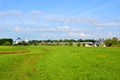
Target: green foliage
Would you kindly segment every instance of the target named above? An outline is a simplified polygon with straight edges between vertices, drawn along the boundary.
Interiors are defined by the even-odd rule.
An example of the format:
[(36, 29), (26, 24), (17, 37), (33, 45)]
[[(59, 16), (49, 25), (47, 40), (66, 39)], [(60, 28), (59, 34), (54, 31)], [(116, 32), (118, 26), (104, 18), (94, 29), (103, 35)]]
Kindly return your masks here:
[(99, 47), (105, 47), (105, 44), (100, 44)]
[(112, 40), (110, 39), (106, 39), (105, 43), (107, 47), (113, 46), (112, 45)]
[(92, 39), (88, 39), (82, 40), (84, 39), (79, 39), (76, 41), (81, 42), (91, 42), (95, 43), (96, 40)]
[(68, 45), (73, 45), (73, 42), (68, 42)]
[(80, 42), (76, 44), (78, 45), (76, 46), (80, 47), (81, 46)]
[(83, 42), (82, 47), (85, 47), (85, 43), (84, 44)]
[(105, 43), (107, 47), (113, 46), (117, 46), (116, 47), (120, 45), (120, 40), (119, 42), (118, 38), (114, 37), (111, 39), (107, 39), (106, 38)]
[(6, 46), (11, 45), (12, 45), (13, 41), (13, 39), (9, 39), (5, 38), (6, 39), (0, 39), (0, 45), (8, 45)]
[(31, 40), (31, 42), (30, 40), (28, 44), (30, 45), (34, 45), (35, 46), (39, 45), (41, 41), (35, 40)]
[(112, 43), (113, 45), (117, 45), (118, 43), (118, 39), (115, 37), (112, 38)]
[[(31, 41), (29, 41), (29, 43), (30, 45), (35, 45), (36, 46), (41, 44), (41, 45), (61, 45), (59, 43), (63, 42), (63, 43), (68, 43), (66, 45), (73, 45), (73, 42), (92, 42), (95, 43), (95, 40), (94, 39), (85, 39), (84, 41), (83, 39), (74, 40), (74, 39), (59, 39), (59, 40), (51, 40), (51, 39), (48, 39), (48, 40), (31, 40)], [(53, 44), (52, 44), (53, 43)], [(55, 43), (55, 44), (54, 44)]]
[(5, 41), (3, 44), (3, 45), (8, 46), (12, 45), (11, 44), (11, 42), (9, 41)]

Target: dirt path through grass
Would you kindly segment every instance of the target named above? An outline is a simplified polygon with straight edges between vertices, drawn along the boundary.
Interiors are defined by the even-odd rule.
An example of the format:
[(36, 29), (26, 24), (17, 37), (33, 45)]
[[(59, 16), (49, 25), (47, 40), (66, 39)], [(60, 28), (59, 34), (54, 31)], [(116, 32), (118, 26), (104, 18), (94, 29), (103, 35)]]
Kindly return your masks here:
[[(34, 79), (35, 80), (36, 77), (36, 80), (37, 80), (37, 77), (39, 77), (39, 72), (36, 66), (36, 65), (40, 63), (39, 61), (38, 63), (40, 56), (41, 56), (49, 54), (49, 50), (45, 48), (39, 47), (41, 48), (37, 48), (41, 50), (41, 53), (39, 50), (39, 53), (30, 54), (27, 56), (26, 57), (22, 62), (21, 65), (22, 63), (21, 68), (21, 70), (25, 72), (21, 73), (21, 76), (17, 79), (20, 80), (33, 80)], [(25, 67), (26, 65), (26, 69)]]
[[(37, 48), (33, 47), (31, 51), (31, 48), (27, 50), (11, 51), (4, 51), (2, 52), (1, 50), (0, 54), (4, 54), (5, 55), (1, 55), (0, 58), (3, 58), (3, 61), (0, 61), (0, 80), (37, 80), (37, 77), (39, 77), (39, 73), (40, 73), (36, 65), (40, 63), (40, 59), (41, 57), (39, 56), (44, 56), (44, 55), (46, 56), (49, 52), (49, 50), (45, 48), (41, 47)], [(20, 54), (22, 53), (28, 53), (26, 54)]]
[(20, 51), (0, 51), (0, 54), (16, 54), (27, 53), (31, 51), (29, 50), (22, 50)]

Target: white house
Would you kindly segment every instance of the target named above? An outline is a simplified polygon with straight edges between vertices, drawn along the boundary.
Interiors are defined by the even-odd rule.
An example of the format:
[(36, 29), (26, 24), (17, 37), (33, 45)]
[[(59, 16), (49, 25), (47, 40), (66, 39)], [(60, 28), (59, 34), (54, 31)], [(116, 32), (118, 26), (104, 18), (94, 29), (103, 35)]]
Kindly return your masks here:
[(21, 38), (18, 37), (14, 43), (12, 44), (17, 44), (21, 42), (22, 42)]
[(29, 42), (28, 38), (25, 38), (25, 42), (28, 43)]
[(95, 42), (95, 47), (106, 47), (104, 39), (100, 39)]
[(29, 41), (26, 37), (25, 40), (22, 40), (19, 36), (14, 42), (13, 44), (17, 44), (25, 42), (26, 43), (30, 42)]
[(94, 47), (94, 43), (92, 42), (81, 42), (80, 45), (81, 43), (81, 47)]

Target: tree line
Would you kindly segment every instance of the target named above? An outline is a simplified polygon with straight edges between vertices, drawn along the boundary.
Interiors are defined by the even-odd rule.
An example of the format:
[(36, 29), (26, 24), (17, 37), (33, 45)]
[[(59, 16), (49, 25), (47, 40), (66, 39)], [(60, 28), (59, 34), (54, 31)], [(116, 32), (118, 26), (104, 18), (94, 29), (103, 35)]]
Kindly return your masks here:
[(9, 38), (2, 38), (4, 39), (0, 39), (0, 45), (4, 46), (8, 46), (12, 45), (13, 41), (13, 39)]
[(112, 47), (110, 46), (115, 47), (120, 47), (120, 41), (117, 37), (113, 37), (113, 38), (106, 39), (105, 42), (105, 43), (107, 47)]
[[(72, 45), (73, 42), (91, 42), (95, 43), (97, 41), (93, 39), (84, 39), (86, 40), (80, 39), (77, 40), (73, 39), (63, 39), (55, 40), (49, 39), (47, 40), (33, 40), (29, 41), (29, 44), (32, 45), (51, 45), (49, 43), (53, 44), (53, 46), (55, 42), (55, 45), (59, 45), (59, 43), (64, 43), (62, 44), (67, 43), (66, 45)], [(47, 43), (49, 44), (46, 44)]]
[[(97, 40), (93, 39), (77, 39), (79, 40), (71, 39), (63, 39), (55, 40), (49, 39), (47, 40), (31, 40), (27, 43), (23, 42), (25, 41), (21, 41), (21, 43), (16, 44), (19, 45), (36, 45), (34, 46), (38, 45), (42, 45), (40, 44), (44, 45), (46, 43), (54, 44), (55, 42), (55, 45), (60, 45), (57, 43), (67, 43), (68, 45), (72, 45), (73, 42), (78, 42), (78, 46), (80, 42), (89, 42), (96, 43)], [(112, 37), (114, 38), (109, 38), (104, 40), (105, 45), (108, 47), (120, 47), (120, 40), (116, 37)], [(15, 45), (13, 43), (13, 39), (9, 38), (2, 38), (4, 39), (0, 39), (0, 45), (3, 46), (8, 46)]]

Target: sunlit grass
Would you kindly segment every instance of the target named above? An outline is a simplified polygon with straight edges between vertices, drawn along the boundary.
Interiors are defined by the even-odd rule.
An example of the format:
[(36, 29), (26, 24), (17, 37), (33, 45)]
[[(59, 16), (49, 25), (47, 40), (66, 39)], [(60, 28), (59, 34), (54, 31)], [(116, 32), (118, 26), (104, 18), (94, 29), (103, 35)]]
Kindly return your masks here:
[(119, 64), (120, 58), (120, 49), (118, 48), (85, 48), (77, 47), (59, 46), (26, 46), (28, 47), (22, 46), (24, 47), (0, 47), (0, 51), (4, 51), (9, 49), (10, 51), (15, 50), (24, 50), (22, 49), (30, 50), (30, 52), (26, 54), (6, 54), (0, 55), (0, 80), (119, 80), (120, 78), (119, 76), (120, 72), (120, 62)]

